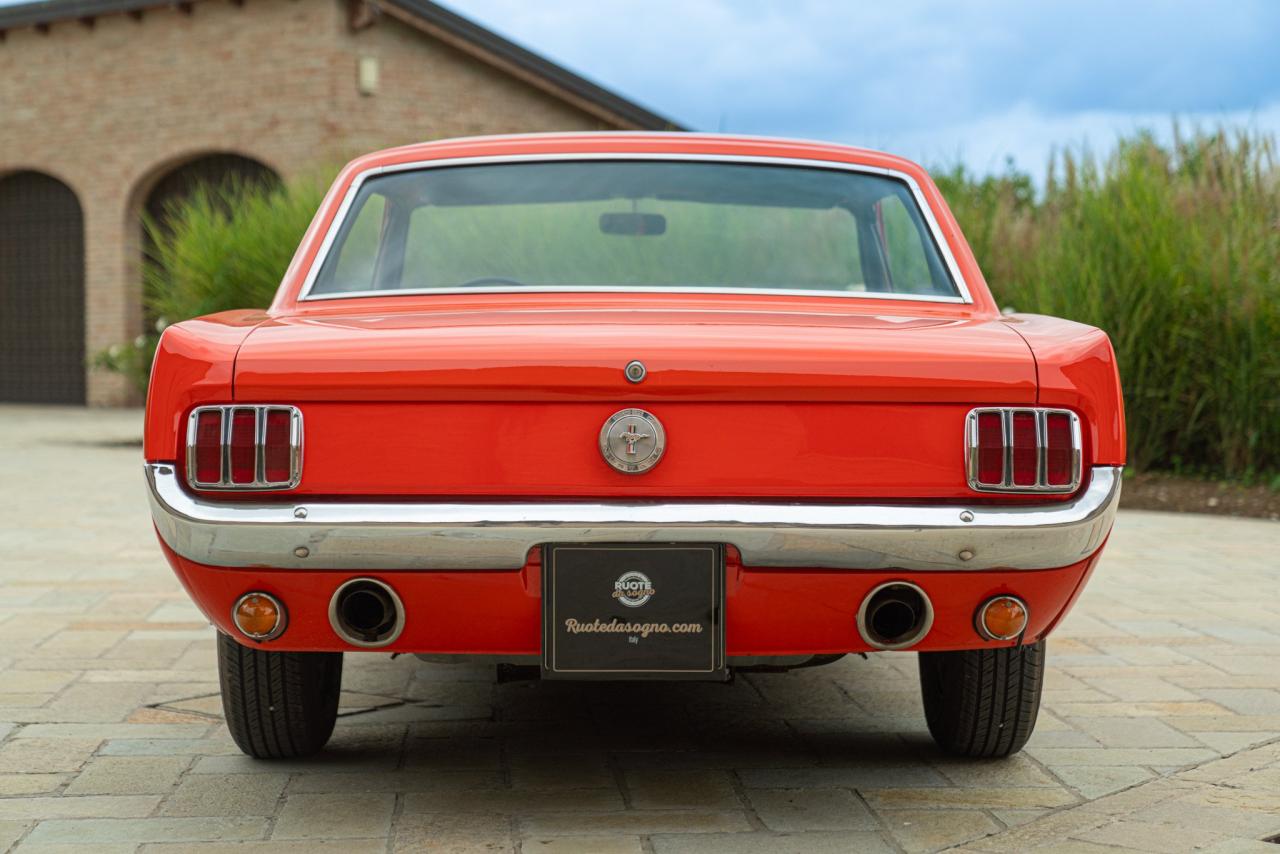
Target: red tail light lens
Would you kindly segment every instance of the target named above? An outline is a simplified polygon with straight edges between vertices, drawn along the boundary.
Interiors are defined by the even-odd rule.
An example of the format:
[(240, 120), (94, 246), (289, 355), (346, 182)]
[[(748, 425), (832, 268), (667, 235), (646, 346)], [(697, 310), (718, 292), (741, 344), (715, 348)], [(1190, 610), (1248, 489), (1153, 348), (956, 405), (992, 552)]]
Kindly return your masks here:
[(288, 482), (292, 477), (291, 414), (288, 410), (274, 409), (267, 411), (264, 444), (264, 479), (270, 482)]
[(984, 492), (1071, 492), (1079, 485), (1081, 476), (1081, 433), (1077, 416), (1068, 410), (1033, 408), (984, 408), (969, 412), (967, 435), (968, 478), (971, 489)]
[(984, 484), (998, 485), (1004, 482), (1004, 449), (1003, 420), (1000, 412), (984, 412), (977, 415), (978, 434), (977, 439), (977, 457), (978, 481)]
[(1012, 483), (1017, 486), (1036, 486), (1038, 479), (1038, 470), (1039, 452), (1036, 427), (1037, 413), (1020, 411), (1013, 414), (1012, 423), (1013, 448), (1012, 452), (1013, 470)]
[(200, 489), (291, 489), (297, 486), (301, 475), (302, 415), (296, 407), (267, 405), (202, 406), (193, 411), (188, 422), (187, 473), (189, 483)]
[(1075, 466), (1075, 451), (1071, 417), (1062, 413), (1049, 413), (1046, 417), (1046, 480), (1049, 485), (1058, 486), (1069, 485), (1073, 479), (1073, 470)]
[(256, 479), (256, 412), (251, 409), (237, 409), (233, 411), (230, 441), (230, 463), (232, 483), (245, 485), (253, 483)]
[(195, 420), (194, 463), (194, 480), (203, 483), (219, 483), (222, 478), (222, 412), (217, 410), (206, 410), (198, 413)]

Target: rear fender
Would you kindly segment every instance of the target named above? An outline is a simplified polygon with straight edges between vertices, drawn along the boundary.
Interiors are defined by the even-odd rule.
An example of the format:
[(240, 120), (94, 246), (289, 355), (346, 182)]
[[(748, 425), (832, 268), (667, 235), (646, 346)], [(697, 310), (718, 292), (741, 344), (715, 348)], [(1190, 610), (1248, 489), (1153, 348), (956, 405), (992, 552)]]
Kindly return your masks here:
[(144, 439), (144, 458), (154, 461), (178, 461), (178, 437), (183, 434), (179, 420), (191, 407), (203, 402), (228, 402), (232, 400), (235, 357), (240, 346), (254, 328), (268, 318), (262, 311), (240, 311), (225, 312), (179, 323), (165, 329), (157, 347), (147, 394)]
[(1035, 357), (1038, 379), (1038, 405), (1069, 408), (1080, 413), (1089, 431), (1085, 447), (1091, 451), (1093, 465), (1124, 466), (1126, 458), (1126, 435), (1122, 392), (1116, 357), (1109, 337), (1101, 329), (1072, 321), (1042, 315), (1014, 314), (1005, 318), (1006, 323), (1023, 337)]

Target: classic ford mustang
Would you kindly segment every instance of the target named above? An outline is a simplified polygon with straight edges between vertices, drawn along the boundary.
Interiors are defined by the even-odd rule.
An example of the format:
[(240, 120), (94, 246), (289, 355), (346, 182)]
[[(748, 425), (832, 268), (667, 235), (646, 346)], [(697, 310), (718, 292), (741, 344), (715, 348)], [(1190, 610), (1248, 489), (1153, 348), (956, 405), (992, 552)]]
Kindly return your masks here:
[(269, 310), (227, 312), (169, 326), (156, 353), (146, 415), (145, 468), (155, 526), (168, 562), (217, 630), (224, 709), (234, 740), (254, 757), (293, 757), (321, 749), (334, 727), (344, 652), (373, 650), (493, 664), (549, 679), (727, 680), (737, 670), (815, 666), (854, 652), (916, 651), (928, 728), (941, 748), (967, 756), (1006, 756), (1025, 744), (1037, 717), (1048, 633), (1063, 619), (1096, 565), (1114, 519), (1126, 446), (1114, 350), (1102, 331), (1065, 320), (1000, 312), (943, 198), (921, 167), (885, 154), (816, 143), (688, 134), (568, 134), (441, 141), (359, 157), (340, 173), (304, 238)]

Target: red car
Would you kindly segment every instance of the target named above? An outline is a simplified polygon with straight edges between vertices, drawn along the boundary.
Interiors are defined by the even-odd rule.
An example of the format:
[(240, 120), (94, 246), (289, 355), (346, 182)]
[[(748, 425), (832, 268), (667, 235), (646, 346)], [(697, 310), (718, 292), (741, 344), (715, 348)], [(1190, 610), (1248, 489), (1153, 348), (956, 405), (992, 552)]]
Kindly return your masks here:
[(1082, 591), (1112, 527), (1126, 454), (1122, 402), (1113, 349), (1103, 331), (1060, 319), (1000, 312), (950, 211), (924, 169), (897, 157), (835, 145), (709, 135), (608, 133), (475, 138), (408, 146), (364, 156), (343, 169), (308, 230), (269, 310), (220, 313), (170, 326), (159, 344), (149, 391), (145, 452), (152, 514), (166, 558), (218, 632), (225, 718), (238, 745), (256, 757), (296, 756), (321, 749), (333, 730), (344, 652), (375, 650), (496, 664), (546, 679), (719, 680), (743, 670), (806, 667), (873, 650), (917, 651), (927, 725), (942, 749), (969, 756), (1005, 756), (1024, 745), (1036, 721), (1048, 636)]

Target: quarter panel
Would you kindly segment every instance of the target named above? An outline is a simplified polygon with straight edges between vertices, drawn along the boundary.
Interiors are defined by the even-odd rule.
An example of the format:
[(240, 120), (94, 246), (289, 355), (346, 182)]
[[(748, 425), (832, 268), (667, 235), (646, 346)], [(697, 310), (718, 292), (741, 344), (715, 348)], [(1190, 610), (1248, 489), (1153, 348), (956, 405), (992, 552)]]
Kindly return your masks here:
[(209, 401), (230, 401), (233, 396), (234, 364), (238, 348), (255, 326), (267, 318), (261, 311), (231, 311), (182, 322), (166, 328), (158, 344), (148, 387), (144, 433), (144, 454), (146, 459), (173, 461), (179, 459), (178, 444), (184, 432), (184, 418), (193, 406)]
[(1100, 329), (1064, 319), (1040, 315), (1016, 314), (1005, 320), (1027, 341), (1035, 358), (1038, 380), (1038, 403), (1044, 406), (1059, 406), (1073, 409), (1082, 416), (1087, 434), (1085, 445), (1092, 457), (1085, 460), (1094, 465), (1123, 466), (1126, 459), (1126, 437), (1123, 400), (1118, 365), (1109, 337)]

